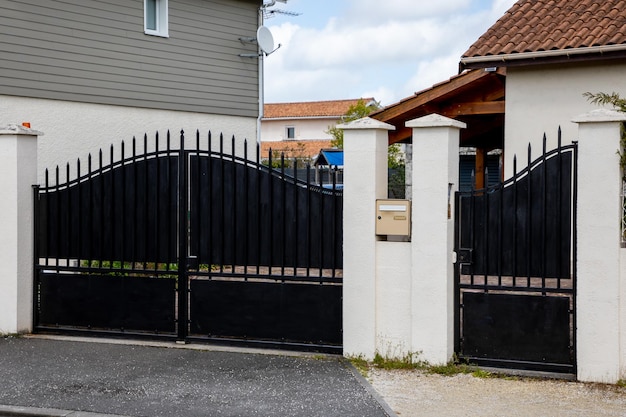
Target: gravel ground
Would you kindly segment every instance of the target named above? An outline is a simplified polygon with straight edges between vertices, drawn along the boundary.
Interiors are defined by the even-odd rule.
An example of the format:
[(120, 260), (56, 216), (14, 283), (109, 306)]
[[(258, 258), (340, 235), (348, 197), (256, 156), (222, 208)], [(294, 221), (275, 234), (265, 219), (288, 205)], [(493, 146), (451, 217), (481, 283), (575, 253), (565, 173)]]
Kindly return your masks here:
[(399, 417), (444, 416), (448, 417), (463, 416), (534, 416), (566, 417), (575, 416), (626, 416), (626, 388), (608, 385), (579, 383), (567, 381), (520, 378), (516, 379), (491, 378), (478, 378), (468, 374), (460, 374), (453, 376), (445, 376), (429, 374), (419, 370), (385, 370), (374, 368), (369, 370), (367, 379)]

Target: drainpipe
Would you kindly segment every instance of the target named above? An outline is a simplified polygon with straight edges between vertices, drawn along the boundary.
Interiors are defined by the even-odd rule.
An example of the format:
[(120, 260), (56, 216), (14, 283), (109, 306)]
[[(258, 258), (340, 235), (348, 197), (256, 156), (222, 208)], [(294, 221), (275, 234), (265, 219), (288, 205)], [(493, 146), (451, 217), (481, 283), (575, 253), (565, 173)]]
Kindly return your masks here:
[[(264, 116), (264, 53), (261, 48), (257, 41), (258, 55), (259, 53), (258, 66), (258, 72), (259, 80), (258, 85), (259, 89), (258, 93), (259, 97), (259, 113), (257, 121), (257, 144), (260, 150), (261, 142), (261, 123)], [(259, 10), (259, 27), (263, 25), (263, 4)]]

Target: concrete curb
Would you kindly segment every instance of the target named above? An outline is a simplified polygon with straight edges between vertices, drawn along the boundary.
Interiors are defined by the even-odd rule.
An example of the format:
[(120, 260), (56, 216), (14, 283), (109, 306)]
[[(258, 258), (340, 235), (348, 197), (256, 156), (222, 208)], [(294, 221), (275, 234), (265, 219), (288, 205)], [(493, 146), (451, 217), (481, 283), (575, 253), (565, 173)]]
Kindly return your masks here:
[(130, 417), (110, 414), (102, 414), (89, 412), (65, 410), (46, 408), (40, 408), (17, 406), (0, 405), (0, 417)]
[(391, 408), (385, 401), (382, 397), (363, 376), (349, 360), (344, 358), (340, 360), (348, 370), (352, 373), (355, 378), (360, 384), (375, 400), (389, 417), (399, 417)]

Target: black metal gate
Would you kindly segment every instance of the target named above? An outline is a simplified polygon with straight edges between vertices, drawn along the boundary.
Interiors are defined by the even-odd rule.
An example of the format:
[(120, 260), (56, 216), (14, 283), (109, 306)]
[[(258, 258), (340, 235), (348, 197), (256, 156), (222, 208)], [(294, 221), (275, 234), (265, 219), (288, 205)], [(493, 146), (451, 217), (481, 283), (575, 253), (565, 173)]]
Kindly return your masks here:
[(577, 144), (561, 146), (561, 131), (557, 150), (546, 152), (546, 141), (544, 136), (543, 155), (532, 163), (530, 145), (528, 149), (528, 166), (519, 173), (514, 160), (514, 177), (496, 187), (456, 193), (455, 248), (457, 256), (455, 284), (456, 351), (459, 357), (473, 363), (488, 366), (569, 373), (574, 373), (576, 365), (575, 341), (576, 189), (576, 177)]
[[(143, 149), (155, 148), (137, 155), (135, 140), (129, 152), (123, 143), (117, 159), (112, 146), (106, 165), (101, 151), (96, 162), (89, 157), (86, 175), (81, 173), (80, 160), (71, 171), (69, 163), (62, 175), (57, 167), (52, 180), (46, 170), (46, 185), (35, 188), (36, 227), (34, 329), (39, 332), (83, 333), (171, 338), (183, 341), (196, 340), (341, 352), (342, 338), (342, 191), (310, 183), (311, 170), (294, 167), (288, 176), (283, 158), (280, 170), (271, 168), (277, 161), (260, 162), (259, 147), (249, 159), (247, 143), (241, 157), (235, 155), (235, 138), (230, 142), (231, 153), (224, 153), (224, 140), (201, 139), (197, 132), (194, 146), (186, 146), (183, 132), (174, 147), (168, 134), (165, 147), (144, 137)], [(296, 179), (304, 175), (306, 181)]]

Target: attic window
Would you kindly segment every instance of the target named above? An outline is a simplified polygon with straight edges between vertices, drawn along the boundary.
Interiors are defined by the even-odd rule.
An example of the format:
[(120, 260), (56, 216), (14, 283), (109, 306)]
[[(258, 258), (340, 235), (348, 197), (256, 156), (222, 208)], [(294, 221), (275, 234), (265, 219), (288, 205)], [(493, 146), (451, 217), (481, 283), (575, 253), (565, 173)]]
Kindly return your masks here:
[(164, 37), (168, 37), (168, 0), (144, 0), (144, 30), (145, 34)]

